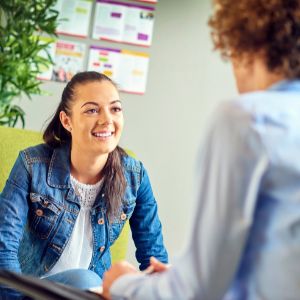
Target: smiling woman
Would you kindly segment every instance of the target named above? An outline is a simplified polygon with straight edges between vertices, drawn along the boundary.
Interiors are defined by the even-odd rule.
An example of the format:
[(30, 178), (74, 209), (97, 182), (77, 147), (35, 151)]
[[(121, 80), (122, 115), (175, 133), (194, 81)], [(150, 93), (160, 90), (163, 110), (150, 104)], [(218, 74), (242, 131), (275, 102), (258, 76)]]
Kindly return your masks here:
[(115, 86), (108, 81), (102, 81), (101, 83), (97, 82), (90, 82), (82, 85), (79, 90), (78, 88), (75, 96), (78, 100), (73, 104), (72, 115), (68, 115), (65, 111), (60, 111), (60, 119), (65, 129), (72, 130), (72, 139), (74, 145), (81, 145), (88, 152), (100, 152), (106, 155), (115, 149), (121, 136), (124, 121), (123, 116), (121, 102)]
[[(128, 156), (118, 144), (122, 133), (124, 121), (121, 101), (115, 84), (105, 75), (95, 72), (84, 72), (76, 74), (65, 88), (59, 105), (43, 136), (45, 143), (21, 151), (0, 198), (0, 268), (20, 272), (85, 289), (99, 285), (103, 274), (111, 265), (110, 247), (119, 235), (126, 221), (129, 220), (134, 241), (137, 249), (136, 256), (142, 270), (148, 268), (151, 255), (164, 262), (168, 260), (162, 237), (161, 226), (157, 212), (157, 204), (153, 194), (147, 172), (142, 163)], [(0, 291), (1, 298), (19, 298), (18, 292), (2, 287)]]

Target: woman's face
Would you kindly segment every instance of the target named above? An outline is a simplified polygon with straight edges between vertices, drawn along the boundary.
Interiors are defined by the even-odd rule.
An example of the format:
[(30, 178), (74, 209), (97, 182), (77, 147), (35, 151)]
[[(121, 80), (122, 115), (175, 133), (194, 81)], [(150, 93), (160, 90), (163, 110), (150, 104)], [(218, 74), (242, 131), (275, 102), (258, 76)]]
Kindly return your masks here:
[(103, 154), (107, 154), (113, 151), (119, 143), (124, 123), (122, 108), (118, 92), (114, 85), (108, 81), (103, 81), (101, 82), (95, 81), (83, 84), (78, 84), (75, 88), (74, 97), (71, 103), (71, 112), (70, 116), (66, 116), (65, 112), (61, 112), (60, 116), (63, 126), (71, 133), (72, 139), (72, 151), (75, 149), (84, 155), (87, 153), (91, 153), (95, 155)]

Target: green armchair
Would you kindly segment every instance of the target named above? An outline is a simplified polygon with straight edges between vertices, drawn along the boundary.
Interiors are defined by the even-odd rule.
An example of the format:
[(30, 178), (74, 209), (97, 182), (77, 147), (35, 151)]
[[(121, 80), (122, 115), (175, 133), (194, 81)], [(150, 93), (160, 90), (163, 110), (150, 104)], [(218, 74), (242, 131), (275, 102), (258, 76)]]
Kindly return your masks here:
[[(10, 128), (0, 126), (0, 192), (2, 191), (11, 169), (18, 155), (19, 151), (26, 148), (43, 142), (42, 139), (41, 133), (22, 129)], [(127, 221), (119, 237), (111, 248), (112, 258), (113, 263), (120, 260), (125, 259), (128, 246), (129, 230), (129, 225)], [(127, 151), (129, 155), (133, 156), (133, 152)]]

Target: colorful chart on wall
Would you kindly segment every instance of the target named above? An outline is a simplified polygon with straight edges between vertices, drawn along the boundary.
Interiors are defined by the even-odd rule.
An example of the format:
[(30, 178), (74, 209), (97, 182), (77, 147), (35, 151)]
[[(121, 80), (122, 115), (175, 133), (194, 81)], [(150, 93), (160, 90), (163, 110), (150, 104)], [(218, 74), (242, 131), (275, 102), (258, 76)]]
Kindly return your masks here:
[(91, 15), (93, 0), (58, 0), (54, 8), (59, 11), (59, 20), (61, 20), (57, 28), (57, 33), (62, 34), (80, 37), (87, 37), (88, 33)]
[(84, 70), (84, 55), (86, 50), (86, 46), (82, 43), (66, 41), (62, 40), (58, 40), (56, 43), (56, 47), (54, 60), (55, 64), (53, 68), (52, 76), (51, 80), (62, 82), (66, 82), (70, 80), (75, 74)]
[(136, 45), (149, 47), (151, 45), (153, 30), (155, 8), (146, 6), (109, 0), (97, 0), (96, 5), (95, 19), (94, 21), (92, 38), (97, 39), (127, 43)]
[(139, 94), (143, 94), (145, 93), (149, 59), (149, 55), (145, 53), (125, 50), (107, 48), (95, 46), (91, 46), (89, 55), (88, 70), (100, 72), (108, 76), (117, 83), (120, 90), (125, 92)]
[[(53, 65), (51, 64), (47, 65), (49, 66), (44, 65), (40, 65), (40, 72), (37, 78), (41, 80), (51, 80), (53, 69)], [(55, 43), (55, 39), (48, 37), (39, 37), (40, 41), (43, 43), (48, 43), (48, 52), (51, 58), (54, 60), (55, 54), (56, 45)], [(38, 55), (43, 58), (44, 58), (48, 59), (48, 55), (45, 50), (41, 50)]]

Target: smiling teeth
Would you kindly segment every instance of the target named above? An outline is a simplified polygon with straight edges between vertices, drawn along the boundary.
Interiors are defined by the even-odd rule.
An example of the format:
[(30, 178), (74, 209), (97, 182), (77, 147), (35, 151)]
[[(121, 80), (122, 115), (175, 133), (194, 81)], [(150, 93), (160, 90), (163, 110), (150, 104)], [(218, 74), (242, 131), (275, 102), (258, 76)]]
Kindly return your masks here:
[(112, 135), (112, 132), (107, 132), (105, 133), (94, 133), (93, 135), (97, 137), (108, 137)]

